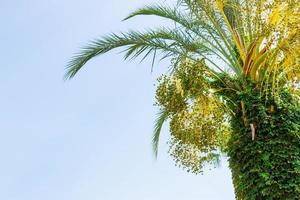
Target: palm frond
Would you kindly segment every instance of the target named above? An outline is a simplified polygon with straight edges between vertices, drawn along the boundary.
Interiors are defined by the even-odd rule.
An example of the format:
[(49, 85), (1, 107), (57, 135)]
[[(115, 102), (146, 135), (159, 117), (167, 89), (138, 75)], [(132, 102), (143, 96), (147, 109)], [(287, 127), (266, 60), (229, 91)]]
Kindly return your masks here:
[(157, 118), (155, 122), (154, 128), (154, 132), (152, 140), (153, 150), (155, 158), (157, 158), (158, 153), (159, 141), (162, 128), (164, 123), (168, 118), (169, 114), (167, 110), (164, 108), (162, 108), (157, 115)]
[(180, 6), (176, 7), (169, 7), (164, 5), (156, 4), (155, 4), (138, 9), (127, 16), (124, 20), (127, 20), (137, 16), (150, 15), (159, 17), (171, 20), (173, 22), (177, 25), (181, 25), (177, 29), (184, 28), (186, 33), (186, 34), (190, 34), (190, 32), (191, 32), (199, 36), (200, 37), (204, 37), (201, 39), (204, 39), (205, 34), (209, 34), (206, 37), (213, 33), (217, 37), (217, 33), (214, 28), (210, 24), (206, 22), (204, 17), (199, 17), (197, 18), (193, 13), (186, 10), (180, 9)]
[(137, 10), (132, 13), (127, 17), (124, 20), (130, 19), (136, 16), (143, 15), (151, 15), (160, 17), (168, 19), (182, 27), (177, 27), (177, 30), (183, 28), (185, 32), (184, 34), (190, 36), (190, 38), (200, 38), (203, 42), (208, 50), (219, 58), (235, 71), (239, 71), (235, 69), (231, 66), (236, 66), (229, 53), (225, 49), (223, 44), (219, 39), (218, 32), (214, 31), (216, 29), (204, 20), (199, 17), (198, 18), (191, 13), (187, 12), (183, 12), (182, 9), (175, 7), (173, 8), (162, 5), (156, 4), (158, 5), (148, 6), (144, 7)]
[(125, 57), (125, 59), (130, 58), (128, 57), (135, 58), (144, 53), (148, 51), (147, 53), (154, 52), (158, 50), (165, 55), (167, 54), (170, 56), (176, 55), (179, 56), (188, 56), (186, 52), (193, 51), (197, 51), (198, 46), (196, 46), (186, 38), (179, 32), (165, 29), (160, 29), (158, 30), (150, 30), (145, 33), (137, 32), (132, 31), (127, 33), (122, 33), (118, 35), (114, 34), (109, 35), (101, 39), (92, 41), (90, 44), (85, 47), (76, 55), (72, 59), (67, 66), (67, 72), (64, 78), (68, 79), (74, 77), (79, 70), (91, 59), (97, 56), (108, 52), (114, 49), (122, 47), (127, 47)]
[(141, 8), (133, 12), (124, 19), (125, 20), (131, 19), (132, 18), (136, 16), (143, 15), (151, 15), (160, 17), (164, 18), (169, 19), (187, 28), (191, 28), (193, 25), (193, 23), (191, 23), (191, 18), (185, 15), (178, 11), (178, 9), (169, 7), (164, 5), (156, 4), (157, 5), (152, 5)]
[(236, 54), (236, 50), (237, 46), (235, 41), (236, 37), (226, 24), (228, 24), (227, 17), (225, 18), (223, 7), (222, 6), (222, 10), (219, 9), (215, 0), (208, 1), (206, 0), (178, 0), (179, 4), (187, 8), (197, 20), (198, 21), (205, 21), (207, 25), (212, 28), (206, 29), (213, 41), (216, 45), (221, 51), (223, 56), (229, 61), (228, 67), (234, 71), (237, 75), (241, 75), (242, 69), (241, 71), (242, 66), (238, 57), (241, 56)]
[(102, 39), (94, 41), (82, 49), (80, 53), (74, 56), (67, 66), (67, 73), (65, 77), (67, 79), (71, 78), (91, 59), (97, 56), (121, 47), (125, 47), (125, 54), (124, 59), (135, 59), (143, 54), (144, 54), (141, 60), (144, 60), (150, 53), (154, 53), (155, 57), (158, 50), (161, 53), (163, 58), (173, 56), (186, 57), (192, 59), (206, 58), (206, 56), (214, 50), (206, 42), (198, 38), (194, 38), (190, 35), (185, 34), (185, 32), (181, 30), (165, 28), (154, 30), (149, 30), (144, 33), (135, 31), (118, 34), (120, 35), (112, 34), (107, 36)]

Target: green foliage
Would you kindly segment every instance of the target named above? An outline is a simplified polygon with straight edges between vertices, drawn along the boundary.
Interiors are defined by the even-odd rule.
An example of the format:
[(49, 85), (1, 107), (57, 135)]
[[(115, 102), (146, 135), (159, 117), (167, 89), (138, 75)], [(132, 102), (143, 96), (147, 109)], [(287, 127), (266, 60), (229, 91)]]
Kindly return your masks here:
[[(241, 106), (236, 110), (236, 114), (231, 120), (232, 134), (228, 146), (228, 153), (230, 165), (232, 172), (237, 200), (272, 200), (277, 199), (294, 200), (300, 198), (300, 140), (299, 136), (300, 130), (300, 106), (297, 100), (293, 98), (288, 90), (282, 88), (279, 97), (273, 98), (260, 95), (260, 92), (251, 85), (248, 89), (234, 96), (234, 101), (238, 104), (244, 101), (244, 112)], [(252, 140), (250, 124), (253, 124), (255, 128), (255, 135), (254, 140)], [(246, 118), (246, 124), (243, 118)]]
[(131, 31), (127, 33), (115, 34), (111, 34), (107, 36), (100, 39), (95, 40), (85, 47), (76, 55), (73, 58), (69, 63), (67, 67), (68, 71), (65, 77), (68, 78), (72, 78), (88, 61), (96, 56), (106, 53), (112, 50), (117, 48), (124, 47), (126, 52), (124, 58), (127, 59), (131, 58), (132, 59), (142, 56), (142, 61), (153, 52), (154, 56), (157, 51), (163, 54), (163, 58), (172, 57), (189, 57), (188, 52), (192, 52), (195, 54), (200, 54), (206, 50), (201, 43), (193, 41), (190, 37), (185, 36), (183, 31), (175, 29), (161, 28), (154, 30), (148, 30), (147, 32)]
[(166, 109), (162, 108), (158, 114), (157, 118), (155, 122), (153, 138), (152, 141), (154, 154), (155, 158), (157, 158), (160, 135), (163, 125), (168, 118), (169, 113), (168, 112)]

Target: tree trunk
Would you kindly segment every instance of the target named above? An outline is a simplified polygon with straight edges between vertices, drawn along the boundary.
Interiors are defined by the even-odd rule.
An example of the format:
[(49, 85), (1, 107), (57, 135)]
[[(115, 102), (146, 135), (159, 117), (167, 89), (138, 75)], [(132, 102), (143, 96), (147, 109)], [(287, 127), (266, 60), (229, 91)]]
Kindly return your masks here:
[(228, 152), (229, 158), (229, 163), (232, 173), (236, 196), (236, 200), (293, 200), (300, 199), (300, 141), (299, 137), (300, 133), (300, 107), (288, 92), (281, 92), (279, 99), (275, 101), (274, 98), (262, 99), (260, 94), (242, 95), (235, 100), (241, 105), (237, 108), (236, 115), (231, 121), (231, 125), (233, 130), (232, 136), (229, 142)]

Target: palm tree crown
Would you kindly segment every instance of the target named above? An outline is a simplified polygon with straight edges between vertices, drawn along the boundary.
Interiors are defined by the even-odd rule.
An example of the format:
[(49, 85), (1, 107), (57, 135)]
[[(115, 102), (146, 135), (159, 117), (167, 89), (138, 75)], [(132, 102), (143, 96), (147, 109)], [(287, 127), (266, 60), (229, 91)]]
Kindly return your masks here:
[(180, 0), (176, 6), (172, 7), (161, 5), (146, 6), (130, 14), (125, 20), (142, 15), (152, 15), (167, 19), (175, 23), (174, 28), (167, 28), (151, 29), (145, 32), (133, 31), (117, 34), (111, 34), (100, 39), (94, 40), (73, 57), (67, 68), (66, 78), (72, 78), (90, 59), (114, 49), (122, 47), (125, 51), (125, 59), (133, 59), (139, 57), (143, 60), (152, 54), (154, 61), (159, 55), (161, 59), (171, 58), (172, 68), (171, 73), (160, 78), (156, 94), (157, 104), (161, 107), (156, 120), (153, 141), (155, 154), (157, 154), (159, 137), (162, 126), (166, 120), (170, 120), (170, 152), (177, 164), (190, 171), (197, 173), (202, 171), (203, 163), (217, 163), (221, 152), (225, 152), (227, 140), (230, 134), (229, 119), (234, 113), (234, 107), (239, 106), (243, 109), (244, 102), (240, 101), (239, 105), (230, 96), (242, 92), (250, 81), (263, 97), (271, 93), (274, 97), (282, 87), (288, 88), (295, 95), (299, 93), (297, 85), (300, 75), (300, 64), (299, 60), (300, 44), (300, 0), (294, 0), (284, 1), (275, 0)]

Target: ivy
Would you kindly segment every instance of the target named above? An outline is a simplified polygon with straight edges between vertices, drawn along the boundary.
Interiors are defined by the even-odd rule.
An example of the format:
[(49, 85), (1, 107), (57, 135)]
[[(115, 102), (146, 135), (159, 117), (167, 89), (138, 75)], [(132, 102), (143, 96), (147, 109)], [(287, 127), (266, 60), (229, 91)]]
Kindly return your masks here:
[(234, 185), (237, 199), (256, 200), (272, 200), (277, 199), (294, 200), (300, 198), (300, 142), (299, 138), (300, 128), (300, 107), (298, 103), (291, 95), (287, 89), (283, 89), (280, 93), (278, 97), (264, 96), (258, 91), (253, 88), (248, 89), (241, 93), (234, 98), (237, 104), (241, 101), (245, 101), (245, 115), (250, 123), (255, 124), (256, 133), (254, 141), (251, 140), (251, 131), (249, 127), (243, 123), (243, 113), (240, 107), (236, 110), (236, 115), (231, 120), (232, 133), (228, 146), (228, 152), (230, 167), (232, 171)]

